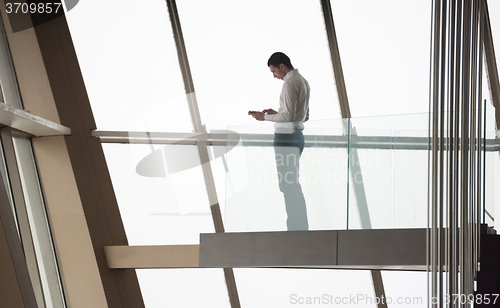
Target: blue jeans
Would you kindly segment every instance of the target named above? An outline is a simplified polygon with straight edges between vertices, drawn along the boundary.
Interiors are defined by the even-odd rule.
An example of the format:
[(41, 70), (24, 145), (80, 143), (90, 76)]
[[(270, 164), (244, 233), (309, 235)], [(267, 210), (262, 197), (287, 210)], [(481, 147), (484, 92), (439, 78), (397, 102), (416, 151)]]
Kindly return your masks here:
[(274, 146), (277, 171), (280, 191), (283, 193), (287, 215), (287, 228), (289, 231), (294, 230), (308, 230), (308, 223), (306, 205), (299, 179), (299, 162), (304, 146), (304, 137), (301, 131), (297, 130), (290, 134), (280, 133), (276, 133), (273, 145)]

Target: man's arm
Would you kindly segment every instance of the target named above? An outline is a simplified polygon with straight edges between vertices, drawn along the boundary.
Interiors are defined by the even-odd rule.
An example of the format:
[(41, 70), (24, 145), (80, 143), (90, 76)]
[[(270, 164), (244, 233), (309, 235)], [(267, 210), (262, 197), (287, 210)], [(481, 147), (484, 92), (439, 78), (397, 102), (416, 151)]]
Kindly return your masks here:
[(298, 103), (298, 97), (297, 92), (292, 83), (288, 82), (284, 83), (282, 92), (280, 98), (280, 106), (279, 111), (273, 114), (269, 113), (265, 114), (265, 120), (269, 121), (278, 122), (293, 122), (296, 117), (296, 107)]
[(251, 115), (256, 119), (260, 121), (264, 121), (265, 119), (265, 115), (268, 114), (277, 114), (278, 112), (272, 109), (266, 109), (261, 112), (255, 111), (249, 111), (249, 115)]
[(278, 112), (272, 109), (266, 109), (262, 111), (263, 113), (268, 114), (277, 114)]

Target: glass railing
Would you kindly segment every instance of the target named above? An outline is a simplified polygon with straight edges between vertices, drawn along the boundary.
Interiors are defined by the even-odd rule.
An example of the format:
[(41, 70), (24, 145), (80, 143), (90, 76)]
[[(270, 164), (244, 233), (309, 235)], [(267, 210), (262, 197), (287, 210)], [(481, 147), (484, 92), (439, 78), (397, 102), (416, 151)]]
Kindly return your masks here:
[[(246, 126), (233, 126), (228, 128), (226, 196), (225, 205), (225, 223), (227, 232), (304, 230), (414, 228), (427, 228), (429, 160), (428, 114), (404, 115), (305, 122), (303, 133), (305, 144), (299, 163), (298, 189), (293, 168), (277, 171), (277, 165), (288, 164), (294, 167), (297, 156), (272, 145), (275, 135), (274, 123), (265, 122)], [(485, 186), (485, 208), (493, 218), (494, 190)], [(487, 147), (486, 166), (499, 156), (492, 145)], [(301, 198), (296, 191), (301, 189), (303, 193), (306, 211), (301, 211), (301, 203), (296, 201)], [(293, 195), (286, 200), (281, 190)]]
[(500, 136), (496, 136), (495, 132), (487, 131), (485, 135), (485, 141), (483, 144), (483, 152), (482, 154), (485, 165), (483, 175), (483, 196), (482, 212), (481, 222), (493, 227), (495, 226), (495, 207), (500, 207), (500, 190), (497, 188), (500, 183)]

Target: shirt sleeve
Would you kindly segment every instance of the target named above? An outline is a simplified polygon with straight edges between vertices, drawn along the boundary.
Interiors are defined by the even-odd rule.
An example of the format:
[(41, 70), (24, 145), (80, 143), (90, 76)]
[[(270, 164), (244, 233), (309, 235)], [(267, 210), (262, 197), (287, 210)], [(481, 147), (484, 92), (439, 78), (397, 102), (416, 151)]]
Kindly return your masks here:
[(281, 93), (280, 100), (280, 107), (277, 114), (265, 114), (265, 120), (269, 121), (278, 122), (292, 122), (295, 117), (296, 112), (296, 108), (298, 101), (297, 93), (292, 83), (288, 82), (285, 82)]

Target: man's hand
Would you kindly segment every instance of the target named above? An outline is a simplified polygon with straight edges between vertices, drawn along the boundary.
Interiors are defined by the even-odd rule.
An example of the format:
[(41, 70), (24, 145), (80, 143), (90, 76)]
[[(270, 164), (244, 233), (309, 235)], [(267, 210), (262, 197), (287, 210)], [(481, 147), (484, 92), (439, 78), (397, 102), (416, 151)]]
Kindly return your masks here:
[(265, 113), (263, 112), (254, 112), (251, 114), (256, 120), (260, 121), (264, 121), (265, 119)]
[(266, 109), (262, 111), (262, 113), (267, 114), (277, 114), (278, 112), (272, 109)]
[(248, 114), (253, 116), (256, 120), (260, 121), (264, 121), (265, 119), (265, 114), (277, 114), (278, 112), (272, 109), (266, 109), (261, 112), (255, 111), (249, 111)]

